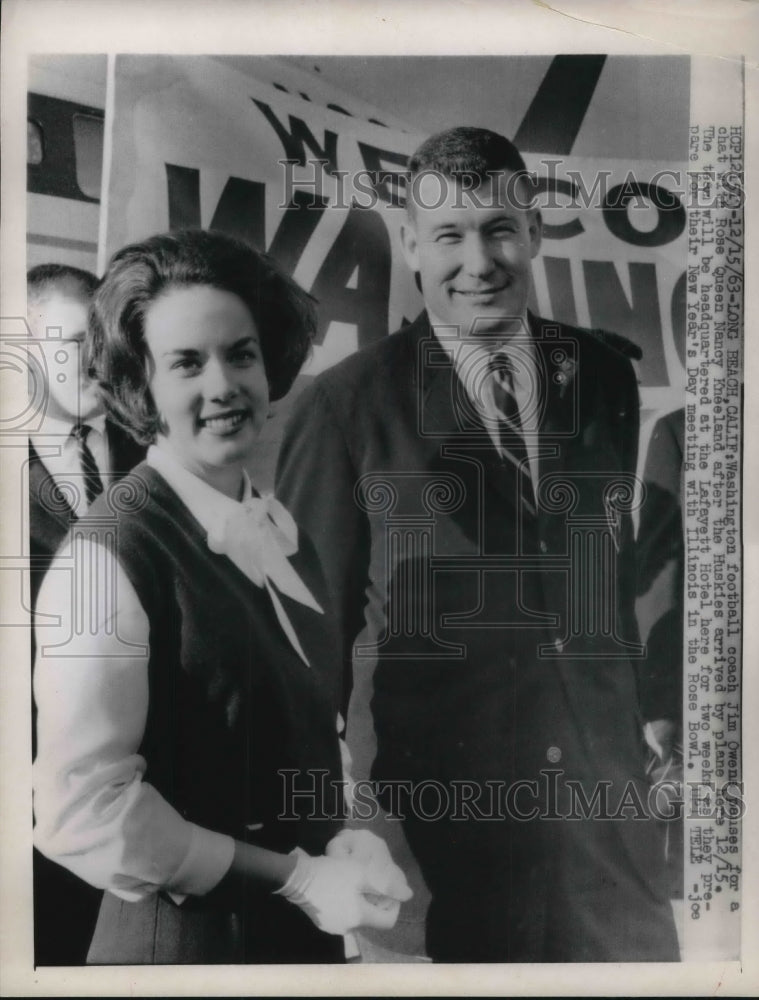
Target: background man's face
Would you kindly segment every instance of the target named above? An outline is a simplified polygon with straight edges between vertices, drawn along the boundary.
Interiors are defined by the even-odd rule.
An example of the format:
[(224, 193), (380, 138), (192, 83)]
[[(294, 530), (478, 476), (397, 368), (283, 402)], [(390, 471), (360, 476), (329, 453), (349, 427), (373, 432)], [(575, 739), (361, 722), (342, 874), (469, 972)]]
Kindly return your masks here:
[(531, 287), (531, 260), (539, 251), (541, 230), (539, 212), (519, 206), (527, 204), (528, 195), (523, 187), (514, 188), (513, 176), (507, 172), (487, 180), (472, 191), (463, 190), (455, 181), (437, 174), (420, 175), (415, 182), (415, 212), (403, 228), (402, 237), (405, 257), (410, 267), (419, 272), (426, 308), (436, 319), (459, 328), (458, 336), (507, 334), (519, 330)]
[(29, 322), (34, 338), (39, 342), (45, 361), (47, 376), (47, 395), (46, 416), (64, 420), (83, 421), (99, 412), (102, 407), (96, 386), (83, 372), (81, 364), (81, 352), (87, 328), (88, 302), (56, 291), (40, 301), (30, 305)]

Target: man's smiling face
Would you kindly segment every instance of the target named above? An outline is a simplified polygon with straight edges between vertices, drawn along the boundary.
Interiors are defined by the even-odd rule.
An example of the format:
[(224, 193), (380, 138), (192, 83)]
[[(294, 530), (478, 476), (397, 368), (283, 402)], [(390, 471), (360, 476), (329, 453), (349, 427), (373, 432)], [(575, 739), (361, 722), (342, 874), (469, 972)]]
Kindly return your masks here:
[(422, 174), (416, 177), (412, 188), (414, 195), (413, 210), (402, 229), (404, 254), (410, 267), (419, 273), (427, 311), (437, 320), (458, 327), (458, 336), (509, 334), (520, 329), (531, 286), (531, 262), (540, 248), (541, 224), (539, 211), (525, 207), (529, 198), (523, 181), (505, 171), (489, 178), (474, 189), (466, 189), (454, 180), (437, 173)]

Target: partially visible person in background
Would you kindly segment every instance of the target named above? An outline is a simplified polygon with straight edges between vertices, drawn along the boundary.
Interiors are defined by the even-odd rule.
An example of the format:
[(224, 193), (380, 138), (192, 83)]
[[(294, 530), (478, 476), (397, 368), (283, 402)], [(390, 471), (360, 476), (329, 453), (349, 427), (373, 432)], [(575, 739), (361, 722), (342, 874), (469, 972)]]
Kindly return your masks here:
[[(35, 767), (35, 844), (48, 856), (105, 892), (87, 962), (94, 964), (146, 964), (340, 962), (345, 958), (343, 935), (360, 926), (391, 928), (410, 890), (382, 840), (365, 831), (343, 831), (343, 778), (335, 694), (325, 682), (339, 653), (316, 554), (281, 504), (255, 491), (246, 473), (272, 401), (287, 393), (309, 350), (316, 321), (309, 296), (257, 251), (224, 234), (197, 230), (161, 235), (124, 248), (114, 256), (94, 298), (87, 353), (111, 417), (149, 449), (146, 458), (125, 481), (119, 503), (102, 495), (83, 519), (76, 547), (84, 603), (96, 592), (104, 616), (80, 636), (77, 651), (37, 659), (38, 749)], [(62, 618), (61, 635), (69, 635), (69, 618), (88, 610), (71, 598), (67, 569), (72, 555), (62, 549), (40, 588), (39, 607)]]
[(51, 263), (35, 266), (27, 274), (28, 322), (33, 339), (43, 358), (44, 410), (39, 428), (29, 439), (30, 556), (32, 603), (51, 559), (68, 529), (72, 518), (81, 516), (109, 482), (125, 474), (143, 457), (145, 449), (106, 416), (97, 385), (83, 368), (81, 357), (86, 336), (88, 308), (98, 280), (92, 273), (71, 266)]
[[(98, 280), (92, 273), (67, 265), (52, 263), (35, 266), (27, 274), (28, 322), (36, 351), (41, 355), (42, 398), (44, 407), (38, 429), (30, 436), (28, 473), (29, 507), (30, 595), (33, 609), (39, 588), (51, 561), (74, 519), (84, 514), (109, 481), (128, 472), (144, 455), (144, 448), (106, 418), (97, 387), (84, 370), (81, 357), (86, 335), (89, 304)], [(34, 944), (36, 965), (76, 965), (84, 962), (97, 915), (101, 894), (34, 851)]]
[[(645, 497), (641, 510), (637, 539), (638, 589), (636, 608), (642, 639), (646, 644), (646, 655), (639, 665), (639, 693), (646, 734), (655, 756), (651, 762), (650, 771), (653, 782), (682, 780), (683, 629), (684, 545), (682, 507), (684, 412), (682, 407), (656, 420), (647, 451), (644, 470)], [(681, 898), (683, 890), (682, 853), (682, 825), (669, 822), (666, 826), (667, 870), (671, 896)]]

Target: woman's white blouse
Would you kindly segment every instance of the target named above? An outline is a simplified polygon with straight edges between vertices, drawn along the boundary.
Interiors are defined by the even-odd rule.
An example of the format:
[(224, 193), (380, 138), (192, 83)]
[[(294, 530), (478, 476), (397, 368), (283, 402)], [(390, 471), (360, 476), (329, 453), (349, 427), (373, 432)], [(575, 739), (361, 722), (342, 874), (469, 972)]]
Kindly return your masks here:
[[(95, 633), (77, 636), (76, 656), (66, 657), (66, 646), (55, 648), (63, 636), (72, 637), (74, 605), (71, 560), (61, 551), (42, 583), (37, 605), (38, 613), (60, 616), (60, 626), (38, 626), (36, 633), (38, 651), (34, 673), (34, 693), (38, 709), (38, 749), (34, 767), (35, 845), (45, 856), (63, 865), (88, 882), (128, 900), (136, 900), (164, 888), (176, 894), (205, 894), (219, 882), (233, 861), (233, 838), (187, 823), (143, 777), (147, 763), (137, 752), (142, 742), (148, 710), (148, 619), (130, 582), (116, 560), (103, 547), (89, 541), (82, 552), (84, 593), (94, 593), (89, 566), (113, 575), (117, 604)], [(125, 652), (124, 643), (135, 644), (135, 652)]]
[[(88, 540), (78, 559), (77, 594), (100, 595), (104, 578), (113, 582), (111, 607), (101, 609), (96, 628), (74, 632), (74, 615), (81, 619), (83, 602), (74, 596), (71, 554), (64, 549), (56, 557), (43, 582), (37, 602), (38, 624), (36, 629), (37, 655), (34, 674), (34, 692), (38, 710), (38, 750), (34, 766), (35, 844), (42, 853), (89, 882), (127, 900), (138, 900), (163, 888), (178, 897), (209, 892), (227, 872), (234, 855), (234, 839), (188, 822), (143, 778), (147, 763), (138, 753), (144, 735), (148, 706), (148, 619), (134, 589), (121, 566), (103, 546)], [(217, 521), (220, 508), (241, 507), (192, 475), (163, 450), (150, 448), (148, 458), (208, 532)]]

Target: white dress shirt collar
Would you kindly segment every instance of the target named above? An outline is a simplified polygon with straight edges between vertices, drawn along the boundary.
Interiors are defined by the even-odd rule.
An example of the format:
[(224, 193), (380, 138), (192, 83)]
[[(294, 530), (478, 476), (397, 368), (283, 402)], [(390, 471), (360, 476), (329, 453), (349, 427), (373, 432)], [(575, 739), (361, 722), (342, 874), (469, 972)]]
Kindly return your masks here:
[(105, 414), (101, 412), (82, 421), (75, 420), (71, 418), (63, 419), (46, 415), (40, 428), (32, 438), (36, 436), (53, 436), (68, 437), (75, 426), (82, 423), (101, 434), (105, 434)]
[[(67, 442), (72, 441), (72, 431), (79, 422), (71, 418), (63, 419), (46, 415), (40, 428), (30, 435), (30, 440), (35, 449), (45, 461), (45, 452), (49, 452), (51, 445), (57, 444), (62, 448), (66, 446)], [(98, 445), (101, 442), (105, 451), (106, 435), (105, 415), (101, 413), (81, 422), (99, 435), (99, 441), (95, 438), (88, 437), (88, 445), (95, 456), (99, 469), (103, 472), (109, 472), (106, 460), (105, 466), (101, 463)]]
[(485, 378), (489, 360), (496, 354), (514, 354), (514, 347), (518, 345), (519, 362), (515, 367), (514, 382), (515, 396), (519, 407), (532, 480), (537, 484), (538, 470), (538, 449), (537, 434), (539, 422), (539, 408), (536, 397), (539, 381), (539, 370), (535, 346), (529, 326), (528, 317), (526, 311), (523, 320), (523, 332), (516, 335), (510, 352), (510, 341), (460, 338), (456, 325), (446, 324), (430, 314), (430, 324), (441, 347), (449, 357), (456, 373), (486, 428), (496, 450), (501, 450), (498, 413), (489, 379)]
[[(438, 341), (449, 357), (459, 377), (471, 396), (472, 384), (472, 373), (480, 371), (480, 364), (497, 354), (510, 354), (511, 339), (463, 338), (458, 335), (458, 326), (444, 323), (429, 313), (430, 324)], [(527, 359), (534, 369), (536, 363), (534, 342), (530, 331), (528, 318), (526, 310), (523, 319), (523, 331), (515, 335), (513, 339), (518, 348), (521, 363), (519, 367), (524, 368), (524, 360)], [(514, 380), (519, 391), (519, 378), (517, 374)]]
[(187, 469), (165, 448), (153, 444), (148, 450), (146, 458), (147, 464), (159, 472), (183, 503), (206, 532), (210, 532), (218, 521), (238, 511), (242, 503), (251, 498), (253, 494), (252, 485), (247, 472), (243, 469), (243, 493), (241, 501), (234, 500), (219, 491)]
[[(79, 422), (71, 418), (66, 420), (46, 415), (40, 429), (31, 434), (29, 439), (39, 459), (58, 486), (63, 488), (65, 496), (72, 498), (71, 502), (76, 516), (81, 517), (86, 513), (88, 506), (82, 480), (82, 471), (79, 454), (79, 445), (72, 435), (72, 430)], [(82, 422), (92, 429), (87, 438), (87, 446), (106, 485), (111, 466), (106, 430), (105, 414), (99, 413)]]

